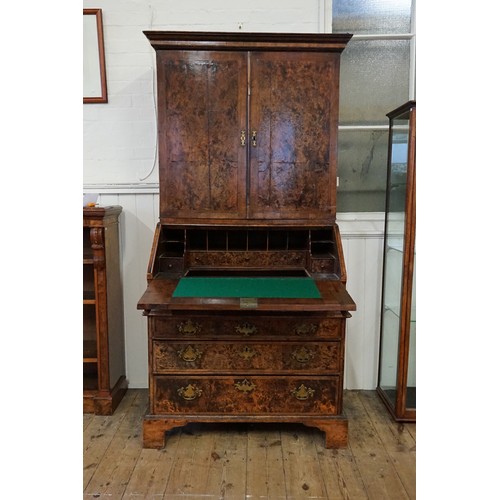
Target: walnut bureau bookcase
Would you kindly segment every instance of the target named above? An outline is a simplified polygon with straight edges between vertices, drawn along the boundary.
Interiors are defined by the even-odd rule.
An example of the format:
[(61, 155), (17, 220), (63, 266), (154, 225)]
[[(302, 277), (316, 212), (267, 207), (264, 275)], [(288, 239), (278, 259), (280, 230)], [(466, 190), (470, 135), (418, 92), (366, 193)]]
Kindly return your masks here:
[(83, 207), (83, 412), (111, 416), (128, 388), (125, 372), (123, 298), (120, 271), (119, 248), (119, 216), (122, 210), (120, 206)]
[(148, 320), (149, 369), (149, 407), (143, 423), (143, 446), (163, 448), (166, 431), (189, 422), (297, 422), (325, 431), (327, 448), (347, 446), (347, 424), (342, 407), (346, 318), (356, 306), (346, 290), (346, 274), (339, 231), (336, 222), (336, 170), (340, 55), (352, 35), (182, 32), (148, 31), (144, 33), (156, 52), (157, 64), (160, 210), (147, 273), (147, 289), (137, 304)]

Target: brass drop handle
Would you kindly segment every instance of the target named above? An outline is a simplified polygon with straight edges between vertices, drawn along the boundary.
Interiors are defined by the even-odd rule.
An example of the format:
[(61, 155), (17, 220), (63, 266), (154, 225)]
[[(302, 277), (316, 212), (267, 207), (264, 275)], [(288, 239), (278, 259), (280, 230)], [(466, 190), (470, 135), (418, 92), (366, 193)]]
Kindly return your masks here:
[(256, 141), (257, 132), (256, 130), (252, 130), (252, 146), (255, 147), (257, 146), (257, 139)]
[(257, 333), (257, 327), (249, 323), (242, 323), (244, 324), (240, 324), (235, 327), (235, 332), (246, 337)]
[(179, 350), (177, 353), (179, 358), (186, 362), (193, 362), (200, 358), (202, 354), (202, 351), (198, 350), (196, 347), (189, 345), (183, 349)]
[(316, 333), (318, 329), (318, 325), (316, 324), (300, 323), (302, 324), (297, 325), (294, 330), (295, 334), (299, 336), (314, 336)]
[(177, 324), (177, 328), (178, 332), (184, 335), (193, 335), (198, 334), (201, 330), (201, 325), (198, 323), (189, 319), (189, 320)]
[(245, 393), (249, 393), (253, 391), (256, 387), (254, 383), (246, 379), (242, 380), (244, 381), (239, 382), (235, 382), (234, 387), (239, 391)]
[(246, 135), (245, 130), (241, 130), (240, 136), (240, 140), (241, 146), (245, 146), (246, 142)]
[(194, 384), (189, 384), (185, 387), (182, 387), (177, 390), (178, 395), (182, 397), (185, 400), (189, 401), (194, 400), (198, 398), (202, 395), (202, 389), (201, 389)]
[(297, 399), (303, 401), (308, 399), (314, 395), (315, 391), (315, 390), (309, 387), (307, 387), (303, 384), (302, 383), (299, 387), (291, 391), (291, 394)]
[(240, 357), (241, 357), (247, 361), (251, 360), (252, 358), (258, 354), (258, 352), (253, 349), (253, 348), (249, 346), (246, 346), (238, 353)]
[(297, 361), (298, 362), (303, 364), (307, 363), (312, 360), (314, 356), (314, 352), (310, 350), (303, 346), (300, 346), (302, 347), (296, 349), (291, 353), (291, 357)]

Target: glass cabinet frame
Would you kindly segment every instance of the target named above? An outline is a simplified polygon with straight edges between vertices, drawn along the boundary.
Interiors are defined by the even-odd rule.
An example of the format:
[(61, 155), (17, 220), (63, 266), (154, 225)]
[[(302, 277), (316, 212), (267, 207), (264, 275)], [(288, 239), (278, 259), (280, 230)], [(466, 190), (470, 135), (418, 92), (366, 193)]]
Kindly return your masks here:
[(416, 306), (415, 288), (416, 250), (415, 244), (416, 236), (416, 101), (410, 101), (387, 114), (389, 121), (389, 140), (383, 261), (381, 319), (378, 380), (377, 391), (395, 420), (412, 422), (416, 421)]

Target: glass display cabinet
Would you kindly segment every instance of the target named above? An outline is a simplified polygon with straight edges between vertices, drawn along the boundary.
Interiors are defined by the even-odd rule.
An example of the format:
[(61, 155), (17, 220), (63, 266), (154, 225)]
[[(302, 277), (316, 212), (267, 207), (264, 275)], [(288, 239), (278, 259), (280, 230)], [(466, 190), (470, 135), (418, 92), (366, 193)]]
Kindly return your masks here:
[(410, 101), (387, 114), (389, 121), (389, 143), (383, 267), (381, 325), (378, 384), (377, 391), (396, 421), (416, 421), (416, 320), (415, 287), (416, 252), (415, 253), (416, 225), (416, 101)]

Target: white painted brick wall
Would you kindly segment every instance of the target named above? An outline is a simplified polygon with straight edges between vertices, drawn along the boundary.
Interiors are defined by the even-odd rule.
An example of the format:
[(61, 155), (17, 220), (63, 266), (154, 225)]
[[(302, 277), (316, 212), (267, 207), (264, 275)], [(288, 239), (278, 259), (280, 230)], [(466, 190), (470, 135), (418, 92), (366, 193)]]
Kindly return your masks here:
[(323, 0), (256, 0), (249, 1), (234, 0), (148, 0), (84, 0), (83, 8), (102, 8), (103, 15), (108, 104), (83, 104), (83, 185), (158, 183), (158, 171), (154, 164), (156, 136), (155, 93), (155, 53), (142, 31), (149, 30), (237, 31), (241, 22), (243, 31), (298, 32), (323, 32), (324, 28), (325, 9), (331, 11), (330, 2)]

